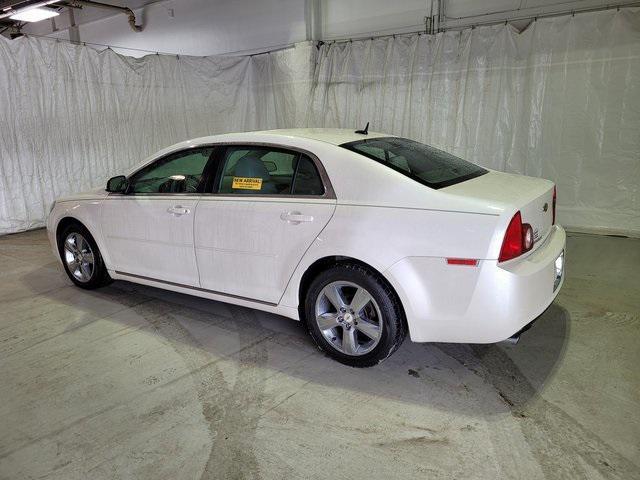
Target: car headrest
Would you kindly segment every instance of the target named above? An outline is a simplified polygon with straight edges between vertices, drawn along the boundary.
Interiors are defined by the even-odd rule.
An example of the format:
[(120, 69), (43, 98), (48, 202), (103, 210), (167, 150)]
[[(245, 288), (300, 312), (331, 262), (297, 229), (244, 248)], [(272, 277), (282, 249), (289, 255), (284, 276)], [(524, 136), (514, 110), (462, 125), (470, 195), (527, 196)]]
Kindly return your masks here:
[(234, 176), (239, 177), (260, 178), (263, 180), (270, 180), (270, 175), (264, 164), (258, 156), (246, 156), (239, 159), (235, 167)]

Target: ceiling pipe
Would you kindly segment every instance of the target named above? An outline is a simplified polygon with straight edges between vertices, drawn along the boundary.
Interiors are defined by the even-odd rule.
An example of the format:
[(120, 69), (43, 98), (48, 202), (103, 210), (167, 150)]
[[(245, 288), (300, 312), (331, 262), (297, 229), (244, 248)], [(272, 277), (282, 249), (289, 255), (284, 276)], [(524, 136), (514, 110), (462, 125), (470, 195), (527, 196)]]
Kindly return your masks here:
[(135, 13), (130, 8), (116, 5), (108, 4), (100, 2), (89, 0), (71, 0), (70, 4), (74, 5), (94, 7), (99, 8), (112, 10), (116, 10), (121, 12), (127, 14), (129, 24), (133, 31), (140, 32), (144, 30), (144, 25), (137, 25), (136, 22)]

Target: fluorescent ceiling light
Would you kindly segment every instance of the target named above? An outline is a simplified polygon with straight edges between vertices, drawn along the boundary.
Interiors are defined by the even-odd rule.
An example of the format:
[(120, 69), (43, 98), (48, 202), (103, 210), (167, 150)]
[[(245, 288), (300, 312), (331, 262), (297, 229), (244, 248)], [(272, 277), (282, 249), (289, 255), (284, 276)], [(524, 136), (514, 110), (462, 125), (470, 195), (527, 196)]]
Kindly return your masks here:
[(54, 10), (47, 8), (30, 8), (18, 12), (10, 17), (10, 19), (15, 20), (29, 22), (37, 22), (49, 18), (54, 17), (60, 14)]

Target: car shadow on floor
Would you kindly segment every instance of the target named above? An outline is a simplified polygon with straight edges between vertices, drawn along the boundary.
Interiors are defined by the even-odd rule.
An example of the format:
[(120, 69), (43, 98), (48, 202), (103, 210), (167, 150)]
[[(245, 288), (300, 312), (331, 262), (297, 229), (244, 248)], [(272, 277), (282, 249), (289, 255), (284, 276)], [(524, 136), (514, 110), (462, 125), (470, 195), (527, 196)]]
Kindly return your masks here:
[[(416, 344), (407, 340), (393, 356), (378, 366), (367, 369), (353, 369), (333, 361), (317, 350), (301, 323), (276, 315), (150, 287), (119, 281), (99, 290), (87, 291), (73, 286), (65, 278), (66, 286), (45, 291), (34, 289), (34, 294), (85, 312), (88, 319), (102, 319), (137, 328), (146, 328), (163, 337), (163, 343), (171, 345), (181, 356), (192, 358), (191, 351), (197, 350), (201, 364), (218, 359), (235, 365), (237, 377), (244, 370), (250, 370), (255, 381), (256, 371), (260, 371), (258, 384), (263, 388), (270, 371), (286, 374), (306, 382), (389, 398), (405, 403), (430, 406), (445, 411), (476, 415), (497, 414), (509, 411), (519, 416), (538, 397), (564, 357), (570, 330), (570, 313), (554, 303), (522, 337), (518, 345)], [(45, 268), (26, 273), (21, 279), (25, 286), (38, 284)]]

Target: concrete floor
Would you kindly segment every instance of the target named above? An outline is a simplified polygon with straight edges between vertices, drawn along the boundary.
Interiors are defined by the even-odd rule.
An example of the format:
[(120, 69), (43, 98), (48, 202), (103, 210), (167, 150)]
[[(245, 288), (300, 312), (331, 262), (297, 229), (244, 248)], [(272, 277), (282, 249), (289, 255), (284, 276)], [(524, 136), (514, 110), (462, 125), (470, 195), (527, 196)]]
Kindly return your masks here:
[(441, 344), (412, 344), (408, 340), (392, 358), (374, 369), (352, 369), (329, 360), (316, 350), (297, 322), (268, 314), (122, 282), (88, 293), (72, 286), (51, 253), (43, 230), (0, 238), (0, 478), (92, 479), (306, 478), (310, 479), (519, 478), (640, 478), (640, 240), (571, 234), (568, 241), (568, 277), (557, 301), (515, 347)]

